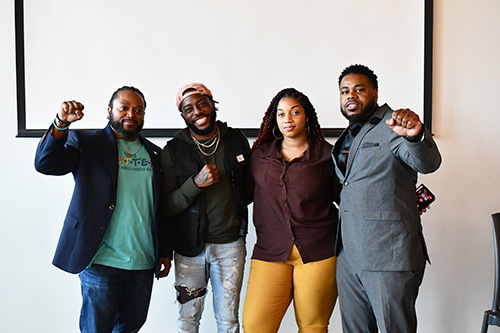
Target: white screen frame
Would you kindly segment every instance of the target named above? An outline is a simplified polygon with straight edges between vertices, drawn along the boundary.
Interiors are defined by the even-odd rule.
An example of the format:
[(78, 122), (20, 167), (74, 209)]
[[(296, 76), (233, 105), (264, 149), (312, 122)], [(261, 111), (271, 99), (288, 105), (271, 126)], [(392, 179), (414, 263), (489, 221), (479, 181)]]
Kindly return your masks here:
[[(25, 49), (30, 47), (28, 43), (30, 40), (26, 38), (24, 22), (25, 16), (25, 5), (29, 1), (15, 0), (16, 32), (16, 60), (18, 112), (18, 137), (40, 137), (45, 131), (44, 126), (30, 126), (28, 121), (32, 113), (34, 115), (41, 111), (29, 106), (29, 99), (27, 102), (27, 96), (26, 66), (29, 70), (34, 67), (29, 65), (30, 61), (26, 57), (32, 57), (26, 54)], [(233, 103), (232, 111), (228, 110), (225, 103), (233, 95), (238, 95), (239, 100), (246, 98), (259, 101), (259, 108), (253, 107), (259, 113), (263, 115), (271, 98), (282, 88), (287, 86), (276, 86), (274, 90), (266, 89), (266, 97), (257, 98), (253, 97), (258, 87), (266, 84), (256, 80), (248, 85), (255, 88), (249, 93), (248, 87), (229, 86), (224, 86), (224, 82), (214, 82), (212, 86), (207, 83), (208, 87), (213, 90), (215, 99), (218, 100), (217, 96), (222, 96), (220, 108), (220, 118), (227, 121), (231, 126), (240, 128), (250, 137), (255, 137), (258, 132), (258, 125), (260, 125), (260, 121), (252, 121), (251, 126), (235, 123), (234, 119), (238, 119), (239, 112), (250, 112), (247, 110), (235, 111), (237, 104)], [(420, 108), (424, 110), (421, 114), (427, 127), (432, 130), (432, 55), (433, 33), (433, 1), (429, 0), (425, 0), (424, 9), (421, 13), (425, 16), (417, 19), (423, 22), (423, 41), (414, 41), (422, 44), (421, 59), (417, 61), (418, 72), (422, 72), (422, 89), (419, 91), (423, 102)], [(341, 63), (338, 68), (333, 65), (325, 69), (331, 79), (328, 83), (312, 80), (312, 84), (305, 83), (301, 85), (294, 82), (290, 84), (301, 90), (309, 96), (316, 107), (320, 120), (326, 136), (336, 137), (341, 133), (346, 124), (336, 120), (332, 122), (326, 121), (324, 123), (320, 110), (328, 108), (328, 115), (338, 112), (337, 102), (332, 103), (329, 99), (338, 98), (336, 91), (336, 78), (344, 66), (350, 63)], [(154, 137), (171, 137), (180, 127), (162, 127), (160, 126), (148, 127), (149, 123), (147, 121), (143, 132), (145, 136)], [(159, 110), (168, 112), (168, 117), (177, 117), (173, 103), (173, 97), (178, 87), (187, 82), (196, 80), (191, 73), (191, 76), (187, 75), (185, 80), (181, 84), (177, 83), (168, 89), (169, 93), (165, 97), (168, 101), (169, 106), (164, 110)], [(355, 39), (356, 36), (349, 36), (349, 28), (339, 27), (332, 37), (332, 47), (336, 45), (339, 48), (345, 47), (345, 41), (346, 37)], [(384, 76), (385, 71), (378, 70), (377, 65), (372, 68), (378, 74), (380, 83), (385, 83), (379, 85), (383, 89), (392, 81), (397, 81), (395, 75), (390, 75)], [(42, 104), (44, 109), (48, 107), (55, 107), (54, 111), (49, 112), (43, 109), (45, 119), (50, 120), (58, 105), (53, 103)], [(369, 59), (383, 56), (384, 52), (376, 51), (363, 59)], [(100, 113), (100, 118), (96, 122), (96, 126), (90, 126), (90, 128), (102, 128), (102, 120), (105, 116)], [(152, 102), (159, 98), (150, 98), (145, 92), (148, 103), (148, 114), (150, 111)], [(269, 12), (272, 8), (262, 8), (261, 10), (253, 12), (253, 14), (259, 16), (261, 12)], [(294, 21), (289, 21), (284, 18), (280, 18), (280, 21), (287, 25), (293, 25)], [(108, 101), (102, 98), (98, 101), (104, 108)], [(220, 6), (229, 4), (229, 0), (219, 0)], [(416, 108), (412, 105), (390, 105), (394, 107), (407, 107)], [(106, 92), (106, 98), (110, 96), (116, 86), (112, 89)], [(154, 72), (147, 80), (152, 81), (156, 80)], [(238, 37), (242, 35), (246, 28), (240, 28)], [(307, 52), (301, 50), (302, 56), (307, 58)], [(379, 39), (382, 37), (374, 34), (373, 39)], [(288, 39), (287, 43), (294, 43), (294, 39)], [(236, 52), (246, 52), (243, 48)], [(361, 4), (370, 4), (366, 2), (358, 1)], [(276, 17), (267, 15), (267, 19)], [(222, 43), (224, 39), (214, 41)], [(261, 18), (256, 18), (257, 25)], [(246, 43), (252, 40), (251, 39), (242, 41)], [(225, 64), (219, 64), (218, 69), (219, 69)], [(299, 83), (307, 81), (298, 79)], [(393, 98), (386, 100), (391, 103)], [(383, 7), (379, 13), (384, 13)], [(250, 25), (247, 30), (253, 30)], [(230, 71), (232, 70), (229, 66), (226, 70)], [(300, 18), (300, 15), (294, 17), (295, 19)], [(207, 7), (208, 14), (211, 7)], [(275, 7), (275, 14), (279, 12)], [(390, 12), (395, 13), (392, 7)], [(372, 63), (377, 63), (377, 60), (373, 60)], [(156, 121), (155, 124), (163, 122), (161, 121)], [(227, 94), (223, 96), (222, 90)], [(196, 26), (191, 32), (196, 31)], [(218, 72), (213, 72), (214, 77)], [(321, 40), (327, 37), (321, 36)], [(209, 72), (203, 74), (208, 76)], [(319, 77), (321, 75), (317, 75), (313, 78)], [(310, 2), (314, 5), (317, 2)], [(378, 5), (382, 2), (377, 2), (377, 7)], [(184, 22), (180, 18), (179, 22)], [(82, 126), (87, 125), (82, 122)], [(199, 11), (200, 15), (204, 12)], [(273, 78), (278, 75), (274, 74)], [(286, 12), (289, 14), (294, 12)], [(283, 38), (287, 38), (286, 34)], [(185, 41), (189, 41), (188, 37)], [(189, 80), (192, 76), (193, 80)], [(251, 36), (249, 38), (256, 38)]]

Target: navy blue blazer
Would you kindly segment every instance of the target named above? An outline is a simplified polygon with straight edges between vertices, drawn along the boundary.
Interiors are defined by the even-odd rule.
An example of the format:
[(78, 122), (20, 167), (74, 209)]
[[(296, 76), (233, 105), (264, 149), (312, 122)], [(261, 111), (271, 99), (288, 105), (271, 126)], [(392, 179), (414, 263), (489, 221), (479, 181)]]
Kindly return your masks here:
[[(37, 149), (35, 159), (35, 167), (38, 172), (48, 175), (64, 175), (72, 172), (75, 183), (73, 195), (67, 212), (53, 261), (54, 265), (70, 273), (78, 273), (87, 267), (96, 253), (112, 216), (116, 203), (117, 182), (118, 174), (118, 152), (116, 140), (114, 133), (109, 125), (102, 130), (91, 131), (85, 130), (71, 130), (63, 139), (55, 140), (48, 130), (42, 138)], [(161, 149), (148, 140), (140, 136), (140, 140), (150, 155), (153, 168), (153, 185), (155, 210), (154, 233), (156, 260), (155, 271), (158, 272), (158, 257), (172, 257), (167, 241), (169, 237), (163, 236), (158, 237), (158, 228), (162, 228), (163, 224), (159, 210), (159, 193), (161, 173), (161, 165), (160, 161)]]

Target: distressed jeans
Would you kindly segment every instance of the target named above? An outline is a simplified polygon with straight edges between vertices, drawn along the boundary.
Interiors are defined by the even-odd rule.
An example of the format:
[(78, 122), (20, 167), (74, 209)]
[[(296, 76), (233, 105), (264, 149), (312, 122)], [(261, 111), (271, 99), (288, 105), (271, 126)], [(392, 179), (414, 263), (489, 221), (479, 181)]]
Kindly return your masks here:
[(241, 238), (234, 242), (226, 244), (206, 244), (203, 252), (194, 257), (188, 257), (175, 253), (174, 257), (176, 288), (180, 300), (179, 289), (183, 289), (191, 298), (186, 302), (179, 301), (179, 317), (177, 323), (177, 333), (198, 333), (201, 318), (203, 311), (207, 285), (210, 279), (212, 285), (214, 313), (219, 333), (234, 332), (239, 332), (239, 323), (238, 312), (246, 253), (245, 240)]

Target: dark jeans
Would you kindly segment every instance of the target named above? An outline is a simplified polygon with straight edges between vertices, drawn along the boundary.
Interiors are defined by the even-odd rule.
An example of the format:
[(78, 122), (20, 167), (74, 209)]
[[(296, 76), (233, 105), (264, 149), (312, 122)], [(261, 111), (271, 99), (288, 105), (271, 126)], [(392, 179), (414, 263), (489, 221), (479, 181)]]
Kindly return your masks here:
[(99, 265), (95, 265), (86, 269), (79, 274), (83, 301), (80, 318), (80, 331), (86, 333), (124, 333), (137, 332), (145, 323), (151, 296), (153, 280), (153, 270), (125, 270)]

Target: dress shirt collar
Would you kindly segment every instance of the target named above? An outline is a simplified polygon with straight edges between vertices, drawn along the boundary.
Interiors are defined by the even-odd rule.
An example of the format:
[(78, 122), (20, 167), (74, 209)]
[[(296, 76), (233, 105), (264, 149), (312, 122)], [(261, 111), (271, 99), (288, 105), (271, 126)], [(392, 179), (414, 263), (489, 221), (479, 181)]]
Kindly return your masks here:
[[(308, 148), (305, 152), (299, 159), (304, 160), (309, 160), (312, 158), (320, 158), (319, 144), (317, 144), (317, 139), (310, 137), (308, 139)], [(282, 142), (282, 140), (275, 140), (270, 142), (263, 155), (269, 158), (282, 158), (280, 151)]]

